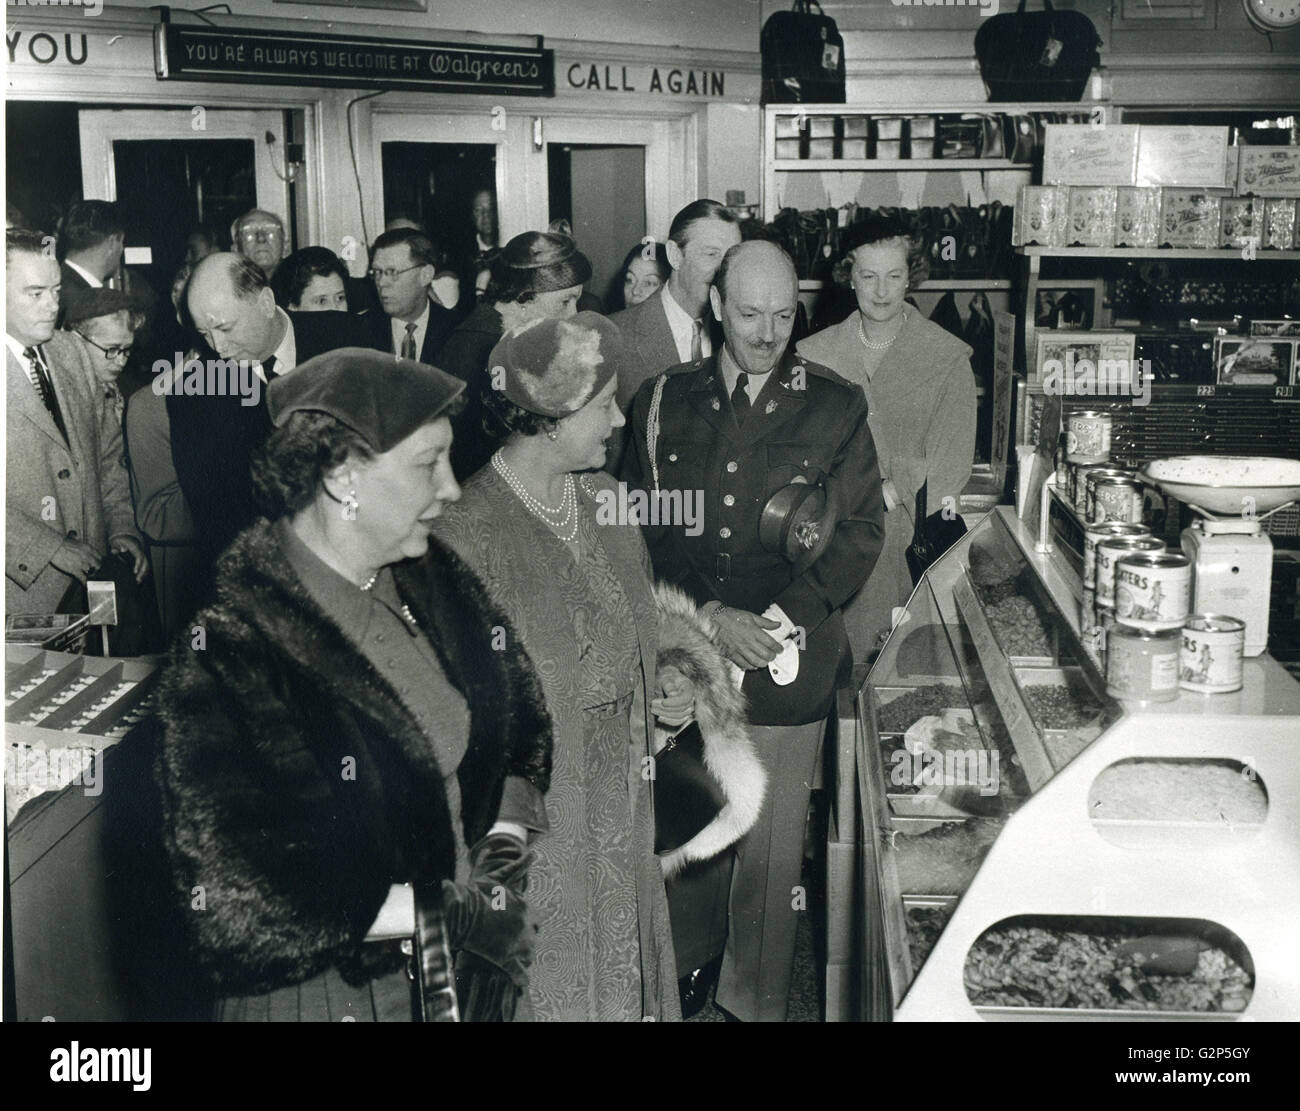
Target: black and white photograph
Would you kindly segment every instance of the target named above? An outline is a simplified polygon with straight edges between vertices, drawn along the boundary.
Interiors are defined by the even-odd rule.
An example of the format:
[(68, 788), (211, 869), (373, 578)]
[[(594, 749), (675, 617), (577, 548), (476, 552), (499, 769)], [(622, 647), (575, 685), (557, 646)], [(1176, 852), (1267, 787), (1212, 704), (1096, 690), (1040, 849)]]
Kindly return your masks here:
[[(1267, 1023), (1300, 1021), (1300, 339), (1300, 8), (1286, 0), (475, 0), (246, 0), (184, 9), (131, 0), (7, 0), (6, 19), (5, 802), (4, 1021), (42, 1026), (22, 1067), (42, 1084), (99, 1082), (170, 1093), (176, 1070), (293, 1054), (244, 1023), (976, 1023), (972, 1053), (1008, 1055), (991, 1024), (1011, 1021), (1087, 1089), (1261, 1082)], [(1121, 230), (1123, 205), (1152, 215), (1148, 231)]]

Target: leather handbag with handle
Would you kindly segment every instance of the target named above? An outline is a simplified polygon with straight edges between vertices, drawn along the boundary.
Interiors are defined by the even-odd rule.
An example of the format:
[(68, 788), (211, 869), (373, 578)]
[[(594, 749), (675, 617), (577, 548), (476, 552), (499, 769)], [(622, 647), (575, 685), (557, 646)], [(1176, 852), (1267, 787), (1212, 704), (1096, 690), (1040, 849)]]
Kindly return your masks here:
[(775, 13), (764, 22), (760, 38), (762, 65), (762, 103), (844, 103), (846, 99), (843, 41), (835, 21), (825, 15), (816, 0), (794, 0), (792, 11)]
[(1100, 64), (1098, 48), (1102, 44), (1092, 20), (1080, 11), (1057, 11), (1050, 0), (1044, 0), (1045, 12), (1026, 12), (1026, 0), (1020, 0), (1016, 12), (996, 15), (982, 23), (975, 36), (974, 49), (990, 101), (1080, 101), (1093, 68)]
[(964, 520), (959, 514), (946, 519), (941, 510), (927, 516), (927, 484), (923, 484), (917, 494), (914, 521), (914, 534), (912, 542), (906, 550), (905, 558), (914, 587), (919, 582), (925, 571), (967, 532)]

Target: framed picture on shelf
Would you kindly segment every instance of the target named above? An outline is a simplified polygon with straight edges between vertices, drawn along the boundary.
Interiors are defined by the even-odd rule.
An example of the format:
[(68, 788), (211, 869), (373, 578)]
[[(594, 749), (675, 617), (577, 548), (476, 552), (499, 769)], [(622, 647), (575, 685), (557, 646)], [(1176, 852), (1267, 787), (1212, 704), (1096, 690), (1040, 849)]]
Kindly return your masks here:
[(1252, 320), (1250, 326), (1250, 336), (1300, 337), (1300, 320), (1287, 319), (1279, 320)]
[(1032, 366), (1031, 383), (1053, 394), (1086, 397), (1124, 392), (1129, 383), (1136, 338), (1133, 333), (1041, 330), (1035, 332), (1036, 351)]
[(1042, 329), (1087, 331), (1095, 326), (1096, 292), (1088, 282), (1085, 288), (1063, 288), (1055, 286), (1039, 286), (1035, 294), (1034, 321), (1036, 328)]
[(1227, 385), (1271, 386), (1292, 384), (1296, 355), (1297, 340), (1269, 337), (1254, 337), (1246, 338), (1225, 336), (1215, 338), (1214, 355), (1217, 383)]

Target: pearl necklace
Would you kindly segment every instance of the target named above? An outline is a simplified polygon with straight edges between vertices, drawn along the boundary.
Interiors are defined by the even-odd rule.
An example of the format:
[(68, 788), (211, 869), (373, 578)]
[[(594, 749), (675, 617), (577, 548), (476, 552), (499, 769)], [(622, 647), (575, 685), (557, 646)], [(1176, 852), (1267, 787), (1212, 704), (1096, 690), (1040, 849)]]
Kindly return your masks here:
[(559, 508), (553, 509), (547, 506), (529, 492), (517, 475), (508, 465), (498, 449), (491, 458), (492, 465), (530, 512), (550, 528), (566, 544), (572, 544), (577, 535), (579, 519), (577, 511), (576, 487), (572, 473), (566, 474), (564, 491)]
[[(401, 616), (412, 626), (418, 628), (418, 622), (407, 604), (401, 604), (399, 611)], [(378, 572), (368, 579), (365, 583), (360, 586), (360, 590), (364, 592), (370, 592), (377, 581), (378, 576)]]
[[(864, 321), (860, 312), (859, 315), (858, 329), (861, 342), (869, 350), (885, 350), (891, 347), (901, 333), (902, 325), (889, 340), (882, 342), (874, 342), (868, 339), (864, 327)], [(907, 313), (905, 308), (902, 315), (903, 325), (907, 319)]]

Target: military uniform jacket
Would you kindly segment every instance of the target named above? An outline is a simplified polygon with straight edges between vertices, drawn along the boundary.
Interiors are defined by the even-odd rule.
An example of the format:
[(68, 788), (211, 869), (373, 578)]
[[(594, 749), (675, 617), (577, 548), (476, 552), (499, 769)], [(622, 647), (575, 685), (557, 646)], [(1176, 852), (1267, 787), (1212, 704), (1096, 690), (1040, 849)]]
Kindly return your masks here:
[[(770, 725), (803, 724), (828, 714), (837, 682), (852, 665), (840, 609), (867, 580), (883, 544), (883, 502), (875, 448), (867, 423), (867, 404), (863, 391), (826, 368), (788, 351), (769, 377), (742, 426), (737, 424), (716, 355), (668, 370), (660, 406), (656, 454), (661, 492), (680, 491), (702, 510), (697, 527), (689, 528), (682, 520), (642, 522), (657, 579), (678, 585), (700, 604), (711, 600), (759, 614), (775, 602), (804, 633), (798, 678), (788, 686), (776, 686), (765, 667), (748, 671), (744, 683), (752, 723)], [(799, 479), (825, 486), (837, 520), (833, 538), (820, 556), (799, 573), (783, 555), (766, 551), (759, 541), (758, 524), (762, 507), (777, 490)], [(646, 421), (656, 379), (650, 379), (639, 389), (631, 407), (632, 441), (621, 471), (633, 505), (635, 491), (653, 489)], [(647, 499), (664, 507), (665, 497)]]

